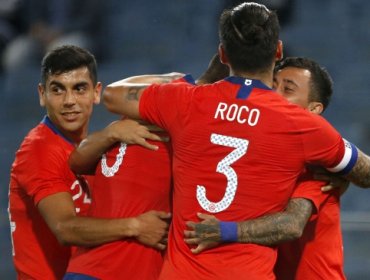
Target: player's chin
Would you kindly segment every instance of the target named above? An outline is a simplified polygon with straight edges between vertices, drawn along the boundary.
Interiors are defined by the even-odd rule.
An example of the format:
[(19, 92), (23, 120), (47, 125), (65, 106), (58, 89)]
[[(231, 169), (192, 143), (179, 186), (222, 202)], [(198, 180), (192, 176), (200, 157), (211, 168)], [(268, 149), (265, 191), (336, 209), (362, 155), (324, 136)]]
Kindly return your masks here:
[(79, 120), (67, 121), (62, 121), (61, 124), (62, 129), (71, 133), (75, 133), (76, 132), (81, 131), (86, 122), (82, 121), (84, 120)]

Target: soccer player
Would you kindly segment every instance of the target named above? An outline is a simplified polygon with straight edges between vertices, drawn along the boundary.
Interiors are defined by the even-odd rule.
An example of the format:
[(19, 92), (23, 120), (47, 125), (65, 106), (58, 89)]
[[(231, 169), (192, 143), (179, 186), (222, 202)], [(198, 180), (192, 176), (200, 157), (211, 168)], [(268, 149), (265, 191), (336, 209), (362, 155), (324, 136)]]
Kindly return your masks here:
[[(280, 245), (278, 249), (278, 260), (274, 270), (278, 279), (284, 280), (325, 279), (346, 279), (343, 270), (343, 251), (342, 236), (340, 226), (340, 189), (338, 188), (324, 194), (320, 189), (325, 183), (311, 180), (313, 175), (307, 169), (299, 180), (300, 184), (293, 194), (291, 200), (307, 209), (300, 212), (305, 213), (311, 208), (312, 215), (299, 239)], [(274, 84), (275, 90), (291, 102), (298, 105), (315, 114), (321, 114), (329, 104), (332, 92), (332, 84), (329, 74), (316, 63), (311, 60), (303, 58), (286, 58), (275, 67)], [(344, 188), (348, 187), (348, 181), (339, 177), (334, 180)], [(307, 188), (312, 191), (307, 197)], [(322, 179), (331, 179), (330, 176)]]
[[(95, 173), (93, 186), (91, 190), (93, 202), (90, 213), (92, 217), (109, 218), (129, 217), (136, 216), (151, 210), (170, 211), (171, 167), (171, 160), (169, 143), (161, 142), (154, 143), (156, 147), (156, 152), (136, 145), (127, 145), (123, 143), (118, 143), (116, 138), (110, 136), (120, 131), (115, 122), (101, 131), (89, 135), (71, 155), (69, 160), (72, 170), (80, 174), (91, 173), (92, 169)], [(157, 280), (163, 261), (163, 253), (157, 249), (145, 246), (137, 240), (129, 238), (93, 247), (78, 247), (76, 251), (72, 256), (64, 279), (82, 280), (89, 276), (93, 279), (124, 279), (128, 277), (133, 280), (150, 279)], [(168, 82), (177, 77), (176, 75), (162, 75), (161, 78), (148, 76), (148, 82)], [(133, 119), (126, 122), (137, 123)], [(158, 131), (159, 134), (165, 136), (163, 132)]]
[[(330, 193), (322, 193), (320, 187), (326, 183), (312, 180), (312, 174), (306, 169), (300, 177), (296, 188), (288, 204), (286, 211), (249, 221), (244, 223), (244, 242), (271, 245), (275, 245), (280, 242), (300, 237), (298, 240), (280, 245), (278, 255), (278, 261), (275, 269), (277, 279), (345, 279), (343, 268), (343, 261), (342, 240), (340, 228), (339, 189), (335, 189)], [(332, 93), (332, 82), (329, 74), (314, 61), (304, 58), (284, 58), (275, 68), (274, 83), (273, 87), (290, 102), (299, 106), (315, 114), (321, 114), (329, 104)], [(201, 214), (202, 224), (190, 222), (188, 224), (192, 230), (185, 231), (186, 243), (198, 246), (191, 250), (197, 254), (204, 250), (219, 245), (213, 241), (220, 238), (218, 229), (210, 238), (210, 229), (201, 225), (219, 225), (213, 216)], [(335, 180), (336, 186), (347, 187), (349, 182), (337, 176)], [(322, 179), (331, 181), (333, 178), (328, 175)], [(306, 224), (310, 217), (310, 221)]]
[[(86, 137), (91, 113), (94, 105), (100, 102), (101, 83), (97, 81), (96, 62), (94, 56), (85, 50), (74, 46), (63, 46), (46, 54), (42, 61), (41, 82), (38, 87), (40, 103), (46, 110), (46, 114), (41, 123), (28, 133), (17, 152), (11, 171), (9, 195), (9, 214), (13, 247), (13, 257), (18, 279), (61, 279), (65, 272), (71, 252), (71, 247), (66, 245), (79, 245), (92, 246), (128, 237), (136, 238), (148, 246), (160, 247), (164, 245), (160, 243), (167, 229), (167, 222), (161, 218), (168, 218), (168, 213), (154, 211), (128, 219), (94, 219), (80, 216), (86, 215), (90, 204), (90, 200), (86, 178), (76, 176), (70, 171), (67, 161), (70, 153), (79, 142)], [(139, 135), (132, 135), (133, 139), (150, 133), (139, 128)], [(125, 122), (117, 123), (124, 130)], [(155, 139), (159, 138), (155, 135), (150, 135)], [(156, 231), (151, 230), (154, 226)]]
[[(243, 224), (234, 222), (255, 218), (284, 209), (295, 186), (296, 180), (306, 163), (317, 164), (336, 171), (348, 170), (360, 185), (369, 185), (369, 178), (360, 173), (370, 174), (369, 161), (355, 147), (346, 143), (338, 133), (325, 120), (291, 104), (271, 90), (275, 60), (281, 58), (283, 44), (278, 40), (279, 24), (275, 13), (256, 3), (245, 3), (222, 13), (220, 23), (221, 44), (219, 50), (222, 61), (230, 66), (232, 76), (213, 85), (191, 86), (180, 83), (156, 85), (139, 84), (136, 76), (112, 84), (105, 89), (104, 103), (110, 111), (134, 118), (141, 118), (157, 125), (169, 132), (173, 149), (173, 167), (174, 185), (172, 225), (169, 234), (167, 255), (159, 279), (274, 279), (273, 269), (276, 258), (276, 250), (270, 247), (251, 244), (232, 243), (215, 248), (198, 255), (192, 254), (183, 237), (186, 221), (196, 219), (196, 212), (206, 211), (215, 215), (221, 221), (233, 221), (220, 223), (222, 240), (226, 242), (238, 241), (238, 232)], [(366, 170), (362, 170), (362, 163), (366, 164)]]
[[(95, 174), (94, 185), (91, 190), (93, 201), (90, 214), (94, 217), (103, 217), (108, 218), (125, 217), (135, 215), (154, 209), (160, 209), (169, 211), (171, 179), (170, 144), (156, 143), (158, 149), (154, 152), (137, 146), (115, 143), (118, 139), (110, 137), (112, 133), (119, 133), (120, 128), (115, 126), (115, 122), (101, 131), (93, 133), (86, 138), (70, 155), (69, 162), (72, 170), (78, 174)], [(132, 239), (128, 239), (88, 248), (80, 246), (72, 256), (64, 279), (86, 279), (83, 277), (92, 277), (102, 279), (122, 279), (126, 277), (133, 279), (157, 279), (163, 263), (163, 255), (157, 250), (147, 247)], [(219, 58), (216, 54), (211, 60), (207, 69), (198, 79), (198, 83), (209, 83), (214, 82), (226, 76), (229, 69), (219, 62)], [(192, 85), (196, 82), (191, 79), (187, 80), (187, 76), (177, 73), (171, 73), (163, 75), (146, 75), (145, 80), (151, 83), (185, 82)], [(137, 123), (133, 119), (126, 122)], [(151, 126), (150, 130), (159, 130)], [(141, 82), (144, 77), (140, 77)]]

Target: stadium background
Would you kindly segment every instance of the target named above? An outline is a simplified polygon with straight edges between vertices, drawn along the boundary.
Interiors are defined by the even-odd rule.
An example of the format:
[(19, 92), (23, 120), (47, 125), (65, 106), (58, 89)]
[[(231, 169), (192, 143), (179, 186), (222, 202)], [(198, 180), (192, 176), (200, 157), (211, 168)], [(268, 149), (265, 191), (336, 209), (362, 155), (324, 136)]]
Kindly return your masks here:
[[(99, 67), (99, 79), (105, 84), (127, 76), (145, 73), (161, 73), (175, 71), (191, 73), (196, 77), (204, 70), (210, 58), (216, 52), (217, 42), (217, 20), (224, 3), (216, 0), (159, 0), (155, 1), (143, 0), (130, 1), (112, 0), (104, 0), (102, 39), (103, 51), (98, 61)], [(306, 56), (316, 60), (328, 69), (334, 80), (334, 98), (325, 116), (345, 137), (363, 149), (366, 153), (370, 153), (370, 19), (370, 0), (295, 0), (291, 21), (283, 27), (281, 37), (290, 56)], [(39, 80), (39, 67), (26, 67), (21, 71), (11, 75), (0, 73), (0, 83), (2, 87), (0, 94), (0, 218), (0, 279), (16, 279), (12, 264), (7, 207), (9, 172), (15, 152), (27, 131), (41, 120), (43, 113), (38, 104), (37, 87)], [(349, 280), (366, 279), (370, 278), (370, 191), (351, 186), (342, 199), (342, 223), (344, 239), (345, 265), (346, 274)], [(116, 117), (104, 111), (103, 106), (98, 106), (91, 122), (91, 131), (101, 128)]]

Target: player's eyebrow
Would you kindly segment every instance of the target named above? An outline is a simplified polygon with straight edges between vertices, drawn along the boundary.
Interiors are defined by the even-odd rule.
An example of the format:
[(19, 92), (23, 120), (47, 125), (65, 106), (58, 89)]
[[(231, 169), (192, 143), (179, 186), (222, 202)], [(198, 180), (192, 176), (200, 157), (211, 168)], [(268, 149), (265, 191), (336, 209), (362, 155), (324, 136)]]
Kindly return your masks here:
[(83, 82), (79, 82), (73, 85), (73, 88), (77, 88), (83, 86), (85, 87), (89, 85), (89, 83), (84, 81)]
[(296, 87), (299, 87), (298, 84), (296, 84), (293, 80), (285, 78), (284, 77), (283, 81)]
[(53, 86), (53, 85), (63, 88), (65, 88), (65, 86), (63, 85), (64, 84), (57, 81), (53, 80), (49, 83), (49, 86)]

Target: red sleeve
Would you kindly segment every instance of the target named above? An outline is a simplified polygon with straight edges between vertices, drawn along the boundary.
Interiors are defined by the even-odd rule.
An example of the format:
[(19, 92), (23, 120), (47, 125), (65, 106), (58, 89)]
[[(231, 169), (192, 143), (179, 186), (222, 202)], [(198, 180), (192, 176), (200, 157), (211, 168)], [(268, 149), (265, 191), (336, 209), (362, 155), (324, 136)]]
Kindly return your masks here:
[(190, 104), (192, 97), (192, 92), (195, 87), (191, 86), (187, 83), (170, 83), (168, 84), (154, 84), (148, 87), (143, 93), (140, 99), (139, 112), (142, 119), (157, 125), (166, 130), (170, 130), (173, 123), (179, 126), (187, 119), (187, 115), (179, 115), (183, 112), (189, 112)]
[[(66, 157), (62, 155), (66, 152), (59, 148), (56, 149), (55, 144), (48, 143), (45, 141), (36, 141), (21, 155), (22, 159), (20, 162), (18, 177), (19, 181), (22, 182), (22, 186), (27, 194), (32, 198), (35, 205), (37, 205), (39, 201), (47, 196), (60, 192), (69, 192), (69, 188), (63, 180), (69, 172)], [(51, 154), (50, 150), (54, 150)]]
[(305, 172), (298, 178), (297, 185), (291, 197), (292, 198), (304, 198), (309, 200), (314, 204), (315, 209), (312, 213), (317, 213), (324, 202), (325, 202), (329, 195), (328, 193), (324, 193), (321, 191), (321, 187), (326, 185), (326, 182), (322, 181), (318, 181), (313, 179), (313, 174), (310, 172)]
[[(357, 158), (357, 154), (354, 149), (348, 148), (344, 140), (341, 136), (325, 119), (320, 116), (312, 115), (316, 122), (311, 122), (311, 124), (304, 122), (300, 122), (303, 124), (302, 131), (302, 137), (304, 154), (306, 162), (311, 164), (323, 166), (328, 169), (332, 168), (336, 168), (335, 172), (346, 170), (348, 172), (353, 166)], [(348, 158), (347, 164), (342, 164), (343, 160)]]

